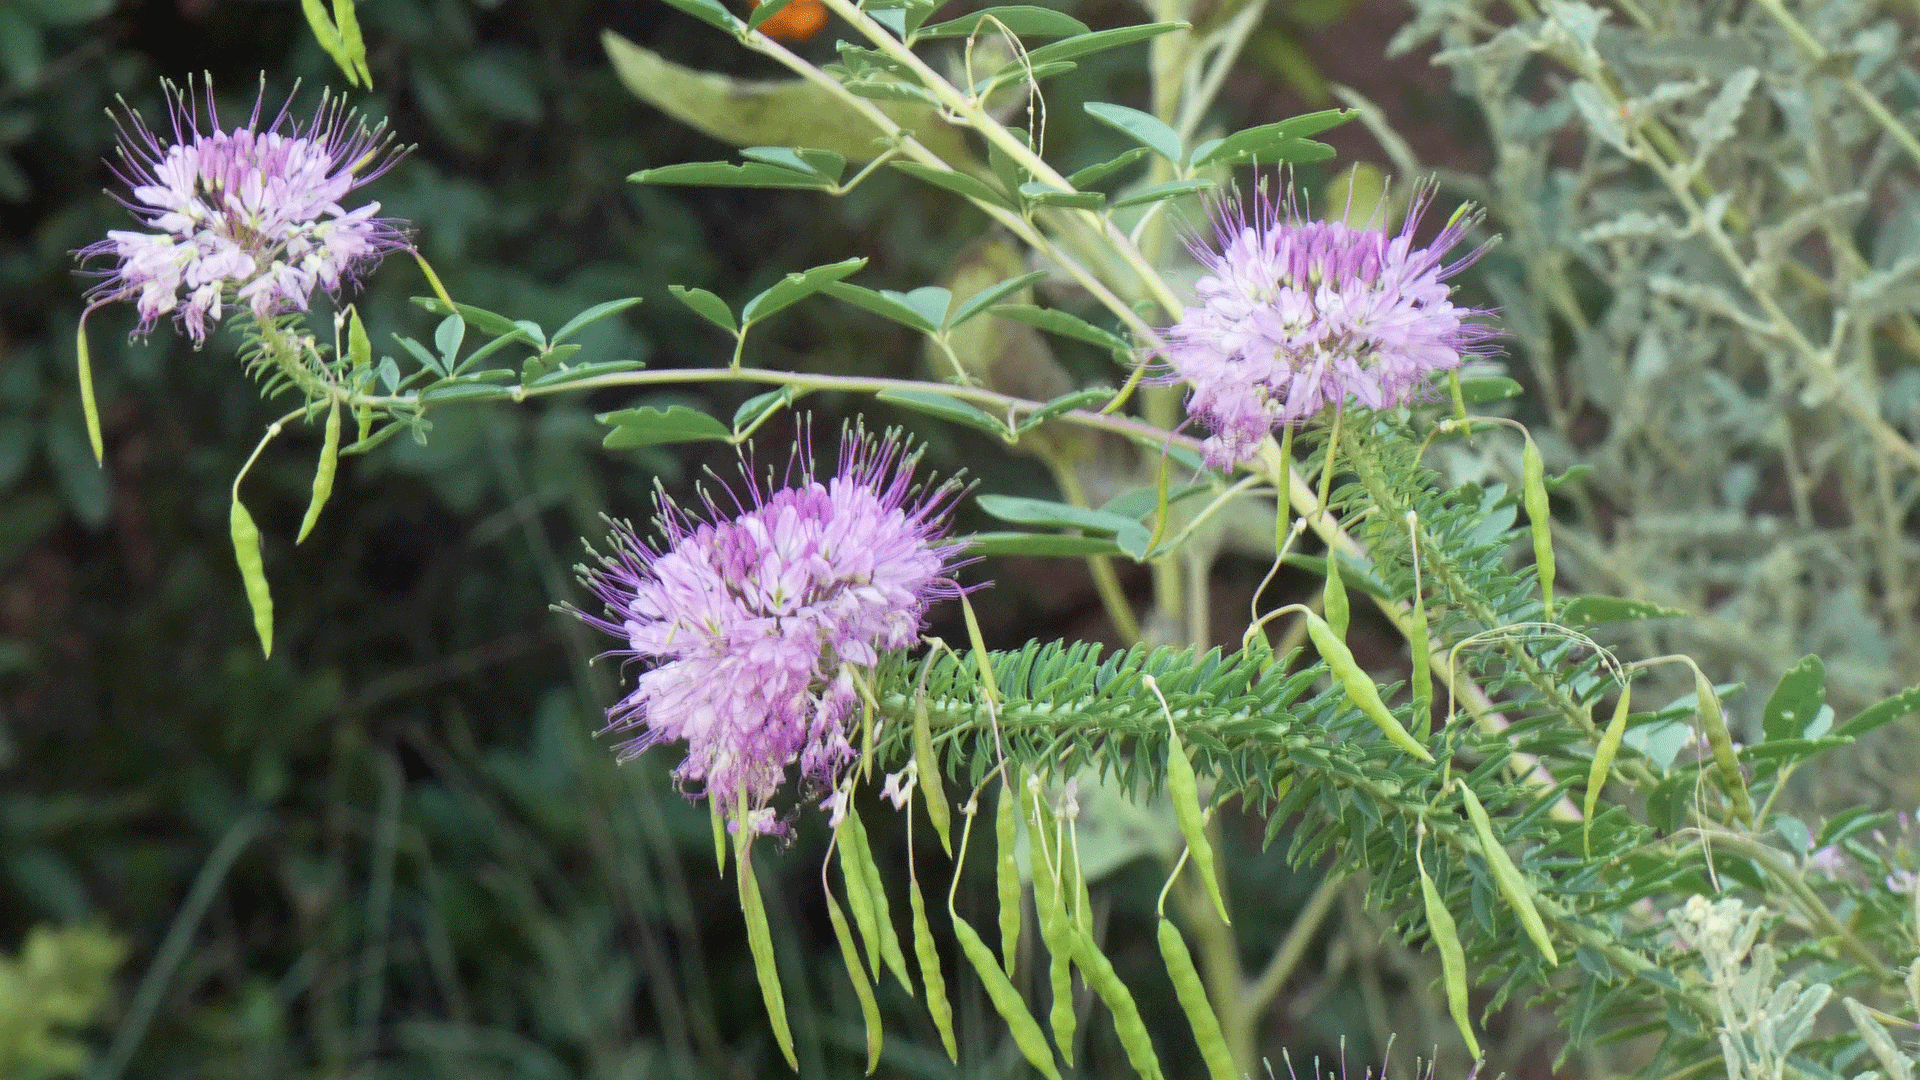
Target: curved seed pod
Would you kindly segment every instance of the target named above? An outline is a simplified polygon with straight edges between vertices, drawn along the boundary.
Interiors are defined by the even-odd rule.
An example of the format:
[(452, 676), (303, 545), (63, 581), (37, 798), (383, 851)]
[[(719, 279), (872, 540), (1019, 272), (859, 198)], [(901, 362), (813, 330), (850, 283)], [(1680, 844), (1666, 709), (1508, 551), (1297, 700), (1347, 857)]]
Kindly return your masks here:
[(1041, 936), (1049, 954), (1049, 983), (1052, 997), (1049, 1024), (1062, 1059), (1069, 1067), (1073, 1066), (1073, 1042), (1077, 1028), (1071, 982), (1072, 929), (1063, 883), (1056, 878), (1051, 853), (1044, 850), (1043, 838), (1051, 832), (1043, 800), (1033, 800), (1034, 808), (1027, 819), (1035, 841), (1030, 845), (1033, 889)]
[(1740, 768), (1718, 698), (1710, 681), (1696, 667), (1694, 671), (1700, 719), (1716, 765), (1716, 770), (1732, 801), (1734, 814), (1742, 822), (1751, 825), (1753, 812), (1745, 780)]
[(934, 751), (924, 689), (915, 694), (912, 727), (913, 754), (917, 767), (917, 777), (929, 820), (934, 827), (948, 856), (953, 852), (950, 834), (951, 808), (945, 795), (939, 759)]
[(890, 906), (879, 869), (873, 857), (868, 837), (859, 818), (849, 811), (847, 822), (857, 849), (853, 852), (867, 894), (879, 937), (878, 946), (881, 958), (889, 970), (893, 972), (910, 997), (914, 994), (914, 988), (891, 916)]
[(1591, 823), (1612, 762), (1622, 742), (1628, 716), (1630, 712), (1631, 686), (1630, 681), (1622, 689), (1612, 717), (1595, 751), (1594, 759), (1589, 771), (1583, 807), (1583, 839), (1590, 855), (1590, 841)]
[(847, 901), (865, 948), (868, 966), (874, 978), (878, 979), (880, 968), (880, 932), (872, 905), (872, 897), (866, 886), (865, 876), (859, 855), (860, 843), (854, 837), (853, 824), (857, 819), (855, 812), (848, 807), (838, 835), (838, 854), (843, 881), (847, 891)]
[(1419, 869), (1424, 905), (1433, 940), (1441, 955), (1445, 988), (1450, 1013), (1476, 1061), (1482, 1054), (1470, 1021), (1468, 991), (1464, 953), (1455, 922), (1422, 862)]
[(1426, 748), (1411, 736), (1385, 705), (1373, 680), (1360, 666), (1344, 643), (1319, 616), (1307, 611), (1306, 616), (1309, 636), (1333, 675), (1340, 683), (1353, 704), (1369, 717), (1389, 740), (1425, 762), (1433, 763), (1434, 758)]
[(976, 971), (994, 1006), (1007, 1024), (1016, 1044), (1030, 1063), (1049, 1080), (1061, 1080), (1044, 1034), (1004, 971), (1000, 967), (992, 952), (972, 927), (956, 913), (950, 911), (956, 938)]
[(910, 903), (912, 914), (915, 951), (921, 974), (929, 1014), (939, 1034), (950, 1061), (957, 1062), (957, 1046), (953, 1025), (953, 1011), (947, 995), (937, 949), (930, 929), (923, 896), (917, 878), (910, 876)]
[(296, 538), (296, 545), (303, 542), (316, 523), (325, 504), (330, 496), (336, 474), (341, 433), (341, 412), (339, 399), (332, 400), (324, 430), (323, 445), (313, 481), (310, 502)]
[(1323, 589), (1323, 600), (1324, 618), (1337, 637), (1344, 639), (1350, 620), (1350, 601), (1341, 576), (1339, 556), (1329, 548), (1326, 560), (1326, 574)]
[(231, 539), (253, 617), (254, 625), (265, 655), (271, 656), (273, 630), (273, 605), (269, 585), (264, 572), (260, 531), (249, 513), (239, 499), (236, 488), (231, 504), (230, 517)]
[(1117, 1034), (1130, 1063), (1138, 1074), (1147, 1080), (1158, 1080), (1163, 1076), (1147, 1029), (1130, 992), (1114, 970), (1110, 962), (1086, 934), (1075, 932), (1074, 937), (1074, 958), (1088, 984), (1108, 1007)]
[[(1206, 819), (1199, 802), (1196, 775), (1186, 755), (1170, 710), (1162, 699), (1169, 727), (1167, 790), (1175, 813), (1177, 822), (1205, 888), (1223, 923), (1230, 923), (1216, 871), (1214, 855), (1206, 829)], [(1153, 686), (1157, 696), (1159, 687)]]
[(727, 854), (729, 839), (725, 818), (717, 801), (709, 799), (711, 824), (717, 864), (720, 877), (724, 879), (727, 862)]
[(866, 1030), (868, 1054), (867, 1074), (871, 1075), (876, 1068), (883, 1038), (882, 1023), (870, 982), (842, 910), (829, 890), (825, 895), (831, 922), (842, 953), (843, 961), (859, 1002)]
[(1241, 1074), (1235, 1066), (1217, 1016), (1206, 995), (1204, 984), (1181, 934), (1171, 921), (1161, 917), (1157, 932), (1159, 946), (1178, 999), (1187, 1016), (1204, 1063), (1212, 1080), (1241, 1080)]
[(1535, 906), (1526, 880), (1495, 835), (1488, 815), (1474, 792), (1462, 781), (1459, 785), (1468, 811), (1496, 885), (1514, 911), (1526, 933), (1553, 967), (1559, 964), (1557, 953)]
[(1430, 733), (1433, 695), (1433, 682), (1431, 672), (1431, 645), (1429, 624), (1419, 570), (1419, 543), (1418, 520), (1416, 512), (1409, 509), (1407, 516), (1410, 546), (1414, 554), (1414, 587), (1411, 603), (1411, 620), (1414, 632), (1409, 638), (1411, 657), (1410, 692), (1413, 703), (1413, 719), (1421, 736)]
[(98, 463), (104, 463), (104, 445), (91, 372), (89, 344), (83, 315), (77, 330), (77, 350), (78, 382), (87, 434)]
[(748, 940), (764, 1002), (776, 1040), (790, 1068), (797, 1072), (799, 1068), (786, 1013), (783, 991), (779, 980), (769, 928), (754, 869), (746, 847), (748, 830), (744, 826), (735, 838), (734, 848), (738, 869), (739, 892)]
[(1553, 618), (1553, 591), (1555, 567), (1550, 527), (1551, 522), (1548, 496), (1544, 482), (1544, 466), (1535, 442), (1528, 435), (1523, 452), (1523, 501), (1528, 517), (1543, 607), (1543, 617), (1550, 622)]
[(996, 838), (997, 844), (996, 881), (999, 906), (998, 918), (1005, 971), (1010, 976), (1014, 975), (1023, 920), (1023, 891), (1015, 855), (1018, 798), (1010, 780), (1004, 785), (996, 806)]

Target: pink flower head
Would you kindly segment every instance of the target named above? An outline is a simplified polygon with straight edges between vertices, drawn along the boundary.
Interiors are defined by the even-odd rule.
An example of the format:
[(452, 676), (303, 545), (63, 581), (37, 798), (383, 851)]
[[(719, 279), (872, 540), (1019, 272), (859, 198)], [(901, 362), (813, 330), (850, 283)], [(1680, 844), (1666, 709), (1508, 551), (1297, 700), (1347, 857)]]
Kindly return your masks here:
[(1457, 215), (1428, 246), (1415, 248), (1413, 233), (1434, 192), (1430, 186), (1418, 189), (1399, 235), (1390, 237), (1381, 229), (1305, 219), (1291, 187), (1272, 200), (1257, 194), (1250, 205), (1237, 199), (1215, 205), (1215, 242), (1190, 245), (1207, 272), (1196, 284), (1200, 305), (1188, 307), (1170, 331), (1165, 355), (1175, 379), (1190, 383), (1189, 412), (1212, 430), (1202, 446), (1209, 464), (1221, 469), (1250, 459), (1266, 435), (1351, 399), (1373, 410), (1408, 404), (1424, 395), (1430, 373), (1458, 367), (1465, 356), (1480, 354), (1495, 331), (1475, 319), (1490, 312), (1454, 306), (1446, 280), (1479, 257), (1482, 247), (1449, 264), (1442, 259), (1480, 219), (1474, 214)]
[(855, 757), (846, 726), (860, 700), (850, 668), (871, 668), (883, 652), (914, 644), (930, 602), (960, 592), (951, 574), (964, 544), (944, 540), (957, 484), (924, 489), (912, 480), (917, 458), (893, 432), (876, 439), (857, 429), (843, 434), (840, 468), (826, 480), (814, 476), (805, 442), (789, 466), (786, 486), (761, 488), (743, 463), (745, 499), (729, 491), (732, 515), (705, 494), (706, 519), (690, 515), (662, 495), (656, 498), (660, 548), (643, 543), (628, 525), (615, 525), (612, 550), (583, 579), (607, 605), (608, 617), (582, 616), (588, 623), (627, 642), (611, 653), (648, 663), (632, 692), (608, 711), (610, 730), (645, 729), (617, 748), (623, 761), (662, 741), (686, 740), (688, 754), (675, 773), (682, 784), (700, 784), (730, 818), (746, 811), (761, 831), (780, 831), (765, 809), (794, 761), (808, 783), (828, 789)]
[(324, 98), (314, 119), (303, 129), (289, 122), (286, 105), (262, 128), (263, 89), (244, 127), (223, 130), (210, 92), (189, 87), (165, 86), (173, 136), (164, 142), (131, 107), (120, 120), (118, 176), (130, 195), (119, 200), (140, 219), (145, 231), (110, 231), (107, 239), (80, 250), (79, 257), (111, 256), (119, 262), (89, 294), (93, 306), (134, 298), (140, 316), (136, 333), (148, 333), (161, 316), (172, 313), (198, 348), (229, 303), (245, 303), (258, 320), (307, 306), (316, 285), (336, 294), (342, 283), (368, 271), (386, 252), (406, 245), (395, 223), (376, 217), (378, 202), (347, 210), (341, 204), (356, 188), (384, 173), (399, 158), (382, 124), (369, 129), (337, 98)]

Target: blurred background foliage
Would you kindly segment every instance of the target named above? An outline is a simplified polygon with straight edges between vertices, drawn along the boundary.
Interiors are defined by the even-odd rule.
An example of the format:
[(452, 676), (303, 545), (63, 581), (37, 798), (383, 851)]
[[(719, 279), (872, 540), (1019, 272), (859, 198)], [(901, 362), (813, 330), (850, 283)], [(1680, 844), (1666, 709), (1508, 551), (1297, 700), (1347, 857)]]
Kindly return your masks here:
[[(439, 412), (431, 440), (345, 461), (326, 517), (298, 552), (289, 542), (306, 500), (317, 430), (280, 440), (247, 482), (279, 606), (276, 657), (259, 657), (225, 535), (227, 484), (273, 412), (238, 375), (229, 338), (195, 352), (166, 330), (129, 343), (130, 311), (104, 310), (90, 325), (109, 458), (103, 471), (87, 451), (70, 361), (83, 288), (69, 253), (127, 222), (104, 188), (117, 97), (161, 120), (160, 77), (209, 76), (228, 115), (301, 89), (296, 116), (339, 76), (288, 0), (0, 0), (0, 1074), (118, 1077), (614, 1077), (787, 1075), (768, 1036), (729, 885), (714, 878), (706, 814), (673, 794), (668, 751), (617, 768), (595, 733), (620, 673), (587, 663), (602, 645), (549, 605), (581, 598), (569, 570), (603, 513), (643, 519), (655, 480), (680, 493), (725, 453), (603, 452), (593, 412), (654, 401), (621, 395)], [(600, 44), (607, 28), (687, 66), (755, 78), (773, 75), (704, 26), (647, 0), (380, 0), (361, 6), (376, 89), (353, 100), (418, 149), (368, 193), (405, 220), (456, 298), (551, 326), (593, 303), (632, 294), (649, 302), (585, 336), (586, 357), (697, 367), (721, 362), (723, 341), (666, 295), (668, 283), (709, 288), (737, 303), (789, 269), (867, 254), (866, 285), (906, 288), (980, 272), (984, 220), (886, 170), (845, 199), (629, 185), (631, 171), (732, 152), (639, 102), (621, 86)], [(1479, 110), (1419, 54), (1381, 60), (1404, 11), (1394, 0), (1309, 0), (1272, 6), (1222, 100), (1221, 127), (1268, 121), (1324, 105), (1343, 83), (1361, 88), (1424, 162), (1472, 172), (1491, 156)], [(1270, 1053), (1377, 1055), (1388, 1033), (1438, 1030), (1428, 967), (1350, 905), (1321, 934), (1266, 1025)], [(818, 830), (805, 831), (764, 873), (805, 1076), (850, 1075), (864, 1055), (860, 1018), (817, 901)], [(971, 571), (999, 583), (976, 598), (996, 646), (1042, 637), (1112, 638), (1090, 584), (1076, 564), (1002, 559)], [(767, 365), (907, 375), (925, 362), (910, 335), (822, 300), (793, 309), (755, 347)], [(1258, 825), (1227, 829), (1229, 879), (1251, 964), (1285, 933), (1317, 882), (1258, 852)], [(1160, 873), (1119, 860), (1101, 899), (1110, 953), (1152, 1017), (1177, 1018), (1147, 933)], [(906, 422), (930, 442), (930, 464), (1006, 494), (1054, 495), (1042, 469), (871, 402), (810, 397), (821, 432), (859, 405), (875, 423)], [(426, 291), (415, 269), (393, 259), (356, 298), (378, 344), (432, 325), (406, 298)], [(917, 1003), (882, 995), (892, 1032), (880, 1069), (890, 1076), (952, 1076)], [(959, 984), (963, 1075), (1017, 1075), (1023, 1067), (975, 985)], [(1053, 93), (1139, 103), (1138, 55), (1125, 49), (1085, 65)], [(1507, 1071), (1535, 1075), (1556, 1049), (1550, 1021), (1517, 1013), (1500, 1023)], [(1069, 165), (1118, 153), (1118, 136), (1058, 108), (1048, 146)], [(1239, 610), (1265, 564), (1227, 558), (1217, 571), (1215, 611)], [(1124, 1075), (1124, 1057), (1101, 1025), (1085, 1025), (1087, 1075)], [(1096, 28), (1142, 18), (1118, 0), (1082, 0), (1074, 13)], [(1347, 161), (1391, 159), (1353, 124), (1328, 134)], [(904, 858), (898, 827), (871, 809), (881, 860)], [(716, 387), (686, 394), (724, 416), (748, 391)], [(1160, 1034), (1172, 1064), (1196, 1064), (1173, 1019)], [(1101, 378), (1100, 358), (1062, 353), (1075, 379)], [(801, 47), (830, 56), (832, 30)]]

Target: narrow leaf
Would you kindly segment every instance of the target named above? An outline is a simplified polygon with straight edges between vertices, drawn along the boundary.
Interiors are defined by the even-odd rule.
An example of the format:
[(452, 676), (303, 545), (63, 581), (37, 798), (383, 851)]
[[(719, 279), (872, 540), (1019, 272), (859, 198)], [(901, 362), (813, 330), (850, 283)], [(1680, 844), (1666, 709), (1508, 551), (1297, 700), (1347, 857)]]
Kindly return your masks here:
[(1212, 165), (1231, 165), (1255, 159), (1263, 165), (1324, 159), (1314, 156), (1323, 150), (1331, 157), (1331, 148), (1309, 141), (1310, 137), (1358, 115), (1357, 111), (1334, 109), (1312, 113), (1271, 124), (1243, 130), (1218, 141), (1194, 148), (1191, 165), (1196, 169)]
[(922, 28), (914, 35), (915, 39), (971, 36), (986, 23), (985, 32), (991, 32), (1003, 28), (1021, 37), (1065, 37), (1083, 35), (1091, 32), (1085, 24), (1057, 10), (1030, 5), (1010, 5), (989, 8), (962, 17)]
[(831, 190), (834, 186), (832, 181), (813, 173), (800, 171), (768, 163), (751, 161), (746, 163), (713, 162), (681, 163), (636, 171), (628, 176), (629, 182), (659, 185), (686, 185), (706, 187), (734, 187), (776, 189)]
[(1082, 168), (1068, 175), (1066, 179), (1075, 188), (1085, 189), (1114, 173), (1136, 162), (1153, 151), (1147, 147), (1142, 146), (1133, 148), (1111, 159)]
[(877, 291), (843, 282), (834, 282), (825, 286), (821, 291), (829, 296), (924, 333), (935, 333), (939, 324), (908, 302), (900, 294), (887, 290)]
[(660, 444), (700, 441), (724, 441), (731, 437), (731, 430), (717, 419), (684, 406), (674, 405), (663, 411), (654, 407), (632, 408), (597, 415), (595, 420), (612, 428), (602, 440), (605, 449), (630, 449)]
[(1686, 612), (1651, 602), (1595, 595), (1568, 598), (1560, 607), (1559, 620), (1566, 624), (1600, 624), (1613, 622), (1638, 621), (1653, 618), (1684, 617)]
[(1161, 22), (1121, 27), (1084, 34), (1029, 51), (1027, 62), (1035, 67), (1059, 61), (1063, 61), (1146, 40), (1177, 30), (1188, 29), (1190, 24), (1182, 22)]
[(1111, 205), (1116, 209), (1125, 208), (1208, 191), (1218, 187), (1214, 181), (1206, 179), (1191, 179), (1166, 182), (1131, 192), (1116, 198)]
[(586, 327), (639, 305), (643, 299), (639, 297), (625, 297), (597, 304), (576, 315), (553, 334), (549, 340), (549, 345), (557, 345)]
[(1184, 149), (1181, 139), (1172, 127), (1151, 114), (1123, 106), (1100, 102), (1086, 102), (1082, 105), (1086, 112), (1103, 123), (1117, 130), (1159, 154), (1176, 167), (1182, 164)]
[(1050, 309), (1029, 305), (999, 305), (990, 310), (998, 316), (1015, 320), (1048, 332), (1072, 338), (1110, 350), (1125, 350), (1130, 348), (1125, 339), (1059, 309)]
[(1832, 734), (1857, 737), (1920, 710), (1920, 685), (1909, 688), (1862, 711), (1835, 729)]
[(867, 265), (864, 257), (855, 257), (837, 263), (814, 267), (804, 271), (787, 274), (784, 279), (748, 301), (740, 315), (743, 325), (750, 325), (773, 315), (823, 288), (827, 284), (847, 277)]
[(674, 298), (709, 322), (731, 334), (738, 333), (738, 325), (730, 308), (719, 296), (707, 290), (670, 284), (669, 291)]
[(986, 205), (1008, 210), (1016, 209), (1007, 198), (982, 181), (970, 175), (950, 170), (943, 170), (913, 162), (895, 160), (888, 162), (890, 166), (924, 181)]
[(1002, 421), (970, 404), (939, 392), (910, 390), (884, 390), (875, 395), (877, 399), (973, 428), (1003, 439), (1010, 433)]
[(1047, 271), (1033, 271), (998, 283), (972, 295), (955, 309), (947, 322), (948, 329), (959, 327), (1005, 297), (1046, 278)]
[(1119, 545), (1107, 537), (1006, 531), (976, 534), (968, 540), (970, 554), (982, 556), (1007, 555), (1023, 555), (1078, 558), (1095, 555), (1123, 555)]

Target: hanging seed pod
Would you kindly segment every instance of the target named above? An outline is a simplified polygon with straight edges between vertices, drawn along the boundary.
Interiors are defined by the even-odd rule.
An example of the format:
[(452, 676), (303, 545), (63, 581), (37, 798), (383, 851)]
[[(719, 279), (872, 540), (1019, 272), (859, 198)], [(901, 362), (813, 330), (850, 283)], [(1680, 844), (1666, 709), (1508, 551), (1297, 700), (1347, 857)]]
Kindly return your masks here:
[(921, 888), (916, 877), (910, 877), (910, 903), (912, 914), (915, 951), (924, 987), (928, 1011), (951, 1061), (957, 1063), (957, 1046), (953, 1025), (953, 1011), (947, 994), (936, 945), (931, 932)]
[(1621, 745), (1630, 711), (1631, 682), (1623, 686), (1612, 717), (1595, 751), (1594, 759), (1589, 771), (1583, 806), (1583, 842), (1589, 855), (1591, 826), (1600, 795), (1610, 771), (1610, 766)]
[(1536, 445), (1529, 434), (1523, 452), (1523, 502), (1528, 516), (1538, 578), (1542, 596), (1543, 618), (1550, 622), (1553, 618), (1553, 589), (1555, 573), (1554, 551), (1552, 545), (1550, 507), (1544, 480), (1544, 466)]
[(1732, 801), (1734, 814), (1743, 823), (1752, 825), (1753, 811), (1746, 783), (1737, 758), (1718, 698), (1710, 681), (1696, 666), (1694, 670), (1699, 714), (1705, 735), (1713, 756), (1717, 772)]
[(1008, 1025), (1017, 1045), (1029, 1062), (1049, 1080), (1062, 1080), (1043, 1032), (989, 948), (969, 924), (956, 913), (950, 911), (956, 938), (979, 977), (997, 1011)]
[(1425, 909), (1433, 940), (1441, 955), (1445, 990), (1450, 1012), (1474, 1059), (1480, 1059), (1481, 1051), (1470, 1021), (1468, 989), (1464, 953), (1458, 934), (1456, 922), (1423, 864), (1419, 861), (1418, 866)]
[(1461, 780), (1459, 787), (1497, 888), (1512, 908), (1528, 936), (1547, 959), (1550, 967), (1559, 963), (1555, 949), (1534, 903), (1526, 880), (1494, 833), (1489, 816), (1473, 791)]
[(1194, 864), (1213, 904), (1223, 923), (1230, 922), (1216, 870), (1213, 850), (1206, 829), (1206, 818), (1199, 801), (1196, 775), (1186, 755), (1171, 711), (1152, 676), (1144, 675), (1143, 680), (1160, 700), (1169, 728), (1167, 789), (1179, 829), (1187, 843)]
[(734, 847), (738, 870), (737, 875), (742, 912), (746, 922), (748, 941), (763, 999), (776, 1040), (790, 1068), (797, 1072), (799, 1068), (786, 1012), (783, 992), (778, 975), (770, 932), (755, 872), (747, 851), (748, 828), (742, 827), (735, 839)]
[(265, 656), (270, 656), (273, 636), (273, 605), (269, 586), (264, 570), (260, 531), (249, 513), (238, 498), (237, 481), (230, 512), (230, 534), (257, 634)]
[(1087, 935), (1076, 932), (1074, 936), (1074, 958), (1088, 984), (1107, 1006), (1112, 1017), (1116, 1033), (1134, 1070), (1146, 1080), (1160, 1080), (1162, 1073), (1147, 1029), (1132, 995), (1106, 958)]
[(325, 426), (321, 454), (312, 484), (310, 501), (296, 538), (296, 545), (303, 542), (317, 522), (323, 508), (330, 496), (336, 474), (341, 433), (341, 410), (338, 398), (332, 401)]
[(1344, 640), (1350, 621), (1350, 601), (1341, 577), (1340, 558), (1333, 550), (1329, 549), (1326, 560), (1326, 573), (1323, 589), (1323, 600), (1324, 618), (1336, 636)]
[(912, 733), (914, 759), (917, 766), (917, 777), (929, 820), (935, 829), (946, 853), (951, 857), (953, 851), (950, 834), (951, 808), (945, 795), (940, 763), (933, 747), (924, 689), (915, 694)]
[(996, 882), (999, 905), (998, 920), (1005, 971), (1010, 978), (1014, 974), (1023, 921), (1023, 892), (1015, 851), (1017, 823), (1017, 797), (1012, 782), (1007, 782), (1003, 787), (996, 809), (996, 839), (997, 845)]
[(870, 981), (840, 905), (828, 890), (825, 895), (831, 922), (842, 953), (843, 961), (859, 1002), (866, 1030), (868, 1053), (867, 1074), (871, 1075), (877, 1066), (883, 1036), (881, 1019)]
[(1377, 726), (1389, 740), (1425, 762), (1432, 763), (1434, 759), (1431, 753), (1408, 733), (1385, 705), (1373, 680), (1360, 666), (1344, 643), (1318, 615), (1306, 612), (1308, 634), (1334, 677), (1342, 686), (1351, 702)]
[(1186, 1014), (1204, 1063), (1212, 1080), (1240, 1080), (1241, 1074), (1235, 1066), (1216, 1013), (1207, 997), (1203, 982), (1182, 935), (1170, 920), (1161, 916), (1157, 930), (1158, 943), (1178, 1000)]

